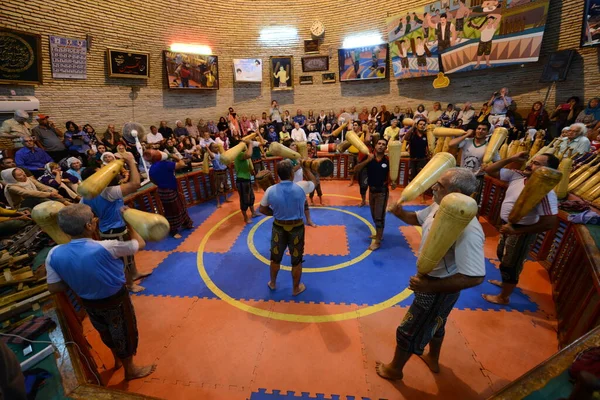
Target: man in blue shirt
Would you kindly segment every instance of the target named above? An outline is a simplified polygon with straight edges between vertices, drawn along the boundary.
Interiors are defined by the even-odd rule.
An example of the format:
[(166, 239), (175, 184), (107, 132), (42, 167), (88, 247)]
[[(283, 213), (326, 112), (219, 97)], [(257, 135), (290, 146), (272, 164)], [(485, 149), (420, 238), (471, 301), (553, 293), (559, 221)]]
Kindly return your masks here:
[(115, 358), (115, 369), (124, 366), (126, 380), (138, 379), (149, 375), (154, 372), (156, 365), (138, 366), (133, 363), (133, 356), (137, 353), (138, 335), (135, 313), (125, 282), (125, 277), (121, 257), (131, 256), (145, 247), (145, 242), (134, 230), (130, 229), (132, 239), (127, 241), (110, 240), (96, 241), (92, 239), (96, 231), (98, 222), (89, 206), (82, 204), (75, 204), (61, 209), (58, 214), (58, 226), (66, 233), (72, 237), (72, 241), (67, 244), (59, 245), (51, 249), (46, 259), (48, 289), (52, 294), (71, 289), (79, 296), (94, 328), (98, 331), (102, 340), (111, 350)]
[[(265, 215), (274, 217), (272, 231), (271, 246), (270, 280), (268, 285), (271, 290), (276, 290), (276, 281), (283, 255), (288, 247), (291, 256), (293, 285), (293, 295), (295, 296), (303, 292), (306, 288), (304, 284), (300, 282), (302, 273), (302, 267), (304, 248), (304, 239), (305, 235), (304, 218), (306, 198), (305, 190), (293, 182), (294, 173), (292, 164), (290, 160), (283, 160), (277, 166), (277, 172), (281, 182), (268, 188), (265, 192), (260, 204), (260, 212)], [(314, 190), (314, 182), (308, 182), (307, 192)]]
[(22, 138), (22, 140), (24, 147), (18, 150), (15, 154), (15, 161), (17, 166), (20, 167), (26, 168), (31, 171), (34, 177), (39, 178), (45, 171), (45, 165), (50, 162), (54, 161), (50, 155), (35, 145), (34, 139), (30, 136), (26, 136)]
[(304, 128), (306, 124), (306, 117), (302, 114), (302, 110), (300, 109), (297, 110), (297, 115), (293, 117), (293, 121), (294, 123), (298, 123), (300, 126), (300, 128)]

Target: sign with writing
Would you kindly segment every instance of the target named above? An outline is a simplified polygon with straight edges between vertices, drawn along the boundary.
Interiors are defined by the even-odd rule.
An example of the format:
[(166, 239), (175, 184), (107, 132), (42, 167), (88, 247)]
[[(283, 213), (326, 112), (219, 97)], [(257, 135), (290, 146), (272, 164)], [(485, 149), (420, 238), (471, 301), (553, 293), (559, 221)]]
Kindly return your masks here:
[(42, 83), (41, 54), (41, 36), (24, 32), (7, 29), (0, 29), (0, 83), (26, 83), (35, 84)]
[(61, 79), (87, 79), (87, 54), (86, 56), (87, 42), (85, 39), (79, 39), (67, 38), (56, 36), (49, 36), (50, 46), (50, 50), (52, 70), (52, 74), (53, 78)]
[(115, 77), (126, 78), (149, 79), (149, 53), (140, 51), (124, 49), (115, 49), (109, 48), (107, 50), (108, 70), (108, 76), (112, 78)]

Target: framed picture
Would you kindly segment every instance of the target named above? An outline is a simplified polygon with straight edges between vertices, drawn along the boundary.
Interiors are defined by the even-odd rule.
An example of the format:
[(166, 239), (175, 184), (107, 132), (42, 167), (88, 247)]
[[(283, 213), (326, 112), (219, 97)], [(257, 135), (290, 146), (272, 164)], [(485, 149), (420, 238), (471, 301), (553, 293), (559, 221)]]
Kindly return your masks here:
[(15, 83), (38, 84), (42, 84), (41, 41), (41, 35), (33, 34), (25, 32), (2, 28), (0, 31), (0, 53), (4, 56), (0, 58), (0, 83), (15, 84)]
[(272, 56), (270, 59), (270, 77), (272, 90), (276, 91), (283, 90), (293, 90), (293, 84), (294, 80), (293, 71), (293, 56)]
[(381, 44), (348, 49), (339, 49), (338, 52), (340, 82), (379, 79), (385, 79), (388, 75), (388, 44)]
[(326, 73), (322, 74), (322, 83), (324, 84), (335, 83), (336, 81), (336, 77), (335, 73)]
[(583, 47), (588, 47), (600, 45), (600, 0), (584, 0), (584, 10), (581, 45)]
[(234, 81), (237, 82), (262, 82), (262, 60), (255, 58), (251, 58), (249, 59), (233, 59)]
[(301, 62), (302, 60), (302, 71), (305, 72), (326, 71), (329, 70), (329, 56), (310, 56), (308, 57), (302, 57)]
[(125, 49), (121, 49), (107, 48), (108, 74), (109, 78), (124, 78), (147, 79), (149, 78), (149, 53), (147, 52)]
[(312, 39), (308, 40), (304, 40), (304, 52), (307, 53), (318, 53), (319, 51), (319, 40), (317, 39)]
[(299, 81), (300, 85), (312, 85), (313, 83), (313, 77), (311, 76), (300, 76), (300, 77)]
[(169, 89), (178, 90), (215, 90), (219, 89), (218, 57), (214, 55), (203, 55), (168, 51), (164, 50), (165, 67), (165, 71)]

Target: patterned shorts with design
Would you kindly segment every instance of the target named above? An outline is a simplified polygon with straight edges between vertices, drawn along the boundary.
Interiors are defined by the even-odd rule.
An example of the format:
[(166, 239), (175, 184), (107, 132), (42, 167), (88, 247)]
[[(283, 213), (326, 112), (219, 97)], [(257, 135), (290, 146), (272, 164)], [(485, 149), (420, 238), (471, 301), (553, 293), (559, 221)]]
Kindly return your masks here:
[(445, 334), (445, 325), (448, 317), (461, 292), (451, 293), (428, 293), (414, 292), (414, 300), (397, 330), (396, 337), (398, 347), (404, 351), (419, 355), (423, 354), (425, 346), (430, 342), (432, 338), (443, 338)]
[(272, 227), (271, 246), (271, 261), (280, 264), (287, 247), (288, 248), (291, 256), (291, 265), (293, 266), (301, 264), (303, 260), (305, 237), (305, 228), (303, 222), (301, 222), (297, 225), (280, 225), (274, 222)]

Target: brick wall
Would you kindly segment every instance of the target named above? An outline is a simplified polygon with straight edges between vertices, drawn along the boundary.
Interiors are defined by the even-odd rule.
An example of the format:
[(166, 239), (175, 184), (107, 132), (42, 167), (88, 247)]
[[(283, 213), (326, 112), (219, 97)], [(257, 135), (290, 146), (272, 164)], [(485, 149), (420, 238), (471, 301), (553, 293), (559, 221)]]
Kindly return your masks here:
[[(560, 49), (575, 48), (578, 52), (567, 81), (559, 83), (549, 96), (549, 108), (554, 108), (555, 99), (563, 100), (574, 94), (586, 99), (598, 94), (596, 89), (600, 83), (597, 48), (580, 49), (579, 44), (583, 11), (582, 0), (551, 0), (540, 62), (485, 71), (450, 75), (451, 84), (447, 89), (436, 90), (432, 88), (433, 77), (401, 80), (321, 84), (321, 72), (313, 73), (314, 85), (298, 85), (303, 54), (303, 39), (310, 39), (309, 26), (317, 18), (326, 24), (326, 33), (321, 45), (321, 54), (330, 56), (330, 71), (337, 73), (337, 51), (345, 36), (366, 30), (379, 32), (385, 37), (384, 22), (386, 17), (428, 1), (382, 0), (372, 3), (356, 0), (339, 1), (325, 0), (320, 2), (303, 0), (275, 2), (263, 0), (220, 2), (137, 0), (122, 1), (108, 0), (83, 1), (61, 0), (3, 0), (0, 4), (0, 26), (43, 34), (43, 84), (37, 87), (0, 85), (0, 95), (15, 89), (19, 95), (33, 94), (40, 99), (42, 111), (60, 122), (72, 119), (79, 123), (92, 123), (99, 132), (109, 123), (121, 124), (133, 118), (146, 125), (157, 124), (159, 119), (175, 120), (190, 117), (194, 119), (216, 119), (232, 105), (240, 115), (261, 114), (274, 98), (286, 109), (335, 109), (386, 104), (390, 110), (396, 105), (413, 107), (422, 102), (429, 107), (433, 101), (460, 102), (468, 99), (481, 104), (495, 90), (507, 84), (520, 108), (527, 108), (535, 101), (544, 99), (548, 85), (538, 83), (547, 54)], [(174, 41), (209, 45), (219, 58), (220, 90), (185, 93), (166, 90), (162, 53)], [(263, 70), (263, 84), (233, 83), (232, 58), (259, 57), (266, 61), (273, 55), (294, 55), (295, 89), (290, 92), (271, 92), (268, 67)], [(88, 53), (88, 80), (51, 79), (48, 39), (49, 34), (80, 38), (93, 35), (92, 51)], [(151, 52), (150, 78), (146, 81), (106, 78), (106, 47), (127, 48)], [(264, 26), (287, 25), (298, 28), (299, 38), (284, 45), (266, 46), (258, 42), (259, 32)], [(134, 110), (130, 98), (131, 86), (140, 87)]]

